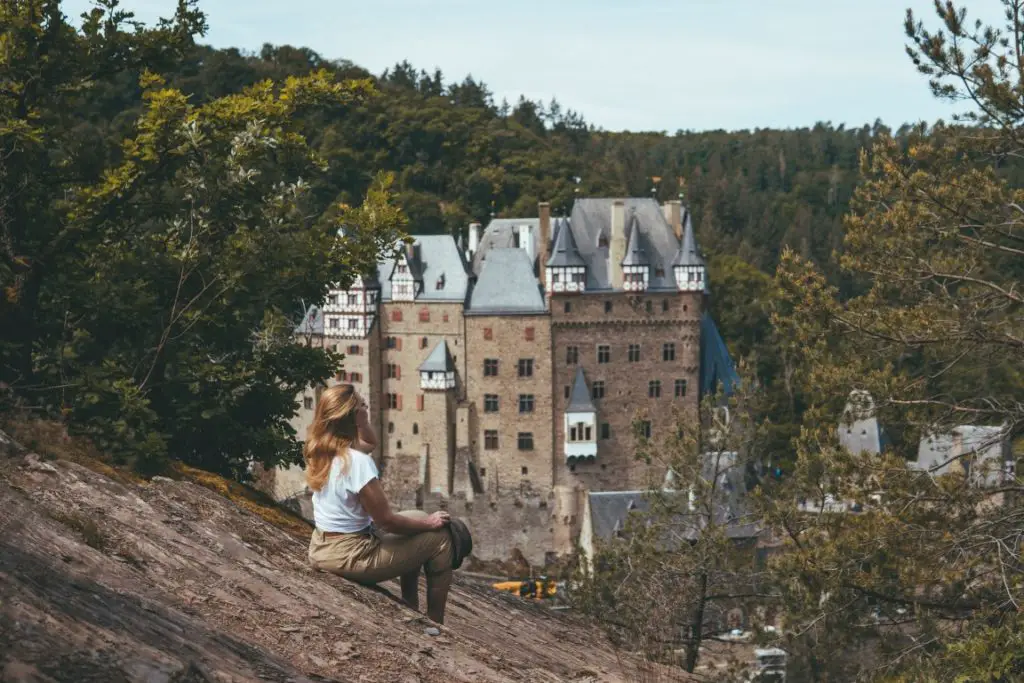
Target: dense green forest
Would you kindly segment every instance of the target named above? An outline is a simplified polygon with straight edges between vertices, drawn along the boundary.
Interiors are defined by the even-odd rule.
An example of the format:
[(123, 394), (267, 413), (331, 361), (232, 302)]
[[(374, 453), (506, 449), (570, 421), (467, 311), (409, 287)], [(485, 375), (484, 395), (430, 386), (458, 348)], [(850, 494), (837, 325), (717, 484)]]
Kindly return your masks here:
[[(379, 94), (346, 112), (319, 120), (309, 130), (311, 146), (331, 164), (323, 192), (348, 204), (358, 202), (378, 170), (394, 171), (396, 200), (409, 218), (411, 231), (430, 234), (463, 229), (471, 221), (486, 221), (489, 216), (535, 216), (537, 201), (549, 200), (557, 211), (569, 211), (575, 193), (584, 196), (620, 195), (674, 198), (683, 192), (695, 218), (706, 251), (735, 254), (766, 272), (772, 270), (786, 244), (824, 264), (841, 244), (842, 220), (858, 178), (859, 155), (881, 133), (892, 133), (880, 123), (852, 130), (821, 123), (810, 129), (657, 133), (617, 133), (595, 129), (580, 113), (563, 109), (558, 102), (495, 102), (486, 85), (471, 78), (447, 80), (441, 72), (427, 73), (404, 62), (376, 76), (347, 61), (330, 61), (307, 49), (265, 46), (258, 55), (197, 46), (166, 74), (170, 83), (190, 95), (196, 104), (227, 95), (266, 79), (278, 80), (324, 68), (344, 78), (373, 80)], [(99, 98), (89, 122), (100, 136), (116, 139), (136, 117), (141, 93), (132, 74), (126, 73)]]

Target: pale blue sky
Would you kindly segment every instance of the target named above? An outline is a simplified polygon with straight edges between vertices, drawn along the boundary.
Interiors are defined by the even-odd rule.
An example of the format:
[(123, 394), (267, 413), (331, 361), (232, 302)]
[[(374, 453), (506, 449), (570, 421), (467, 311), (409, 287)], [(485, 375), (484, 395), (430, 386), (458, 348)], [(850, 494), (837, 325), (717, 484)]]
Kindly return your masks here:
[[(477, 0), (203, 0), (210, 27), (206, 42), (256, 51), (265, 42), (310, 47), (329, 59), (346, 58), (376, 73), (405, 58), (419, 68), (441, 68), (447, 80), (461, 80), (467, 73), (485, 82), (496, 96), (514, 102), (520, 94), (547, 102), (555, 95), (564, 106), (580, 111), (588, 121), (609, 130), (692, 130), (811, 126), (819, 120), (858, 126), (880, 118), (889, 126), (950, 116), (952, 106), (935, 100), (904, 52), (903, 15), (909, 5), (933, 23), (932, 0), (520, 0), (505, 2)], [(122, 0), (144, 20), (172, 12), (175, 0)], [(998, 0), (968, 0), (969, 7), (982, 9), (989, 20), (998, 16)], [(86, 0), (66, 1), (65, 12), (75, 16), (89, 4)]]

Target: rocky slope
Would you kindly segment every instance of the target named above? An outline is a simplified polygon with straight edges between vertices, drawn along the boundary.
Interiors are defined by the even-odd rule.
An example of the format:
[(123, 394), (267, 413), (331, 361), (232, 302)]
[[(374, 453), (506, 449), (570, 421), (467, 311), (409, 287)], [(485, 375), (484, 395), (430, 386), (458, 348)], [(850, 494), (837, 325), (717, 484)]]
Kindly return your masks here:
[(333, 576), (311, 571), (305, 562), (304, 523), (292, 517), (273, 525), (253, 512), (254, 502), (233, 500), (193, 481), (158, 478), (151, 482), (136, 481), (95, 464), (41, 458), (27, 452), (0, 432), (0, 681), (115, 683), (132, 681), (190, 683), (210, 681), (466, 683), (671, 680), (667, 671), (642, 673), (618, 659), (600, 635), (575, 618), (459, 581), (450, 602), (448, 622), (438, 635), (427, 635), (425, 621), (384, 593), (361, 588)]

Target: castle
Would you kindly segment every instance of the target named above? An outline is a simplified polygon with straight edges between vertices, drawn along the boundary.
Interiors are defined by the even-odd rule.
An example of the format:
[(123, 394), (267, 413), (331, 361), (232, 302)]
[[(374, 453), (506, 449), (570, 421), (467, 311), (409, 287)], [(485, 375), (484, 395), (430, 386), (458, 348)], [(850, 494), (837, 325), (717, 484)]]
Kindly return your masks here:
[[(344, 369), (333, 382), (351, 382), (366, 399), (381, 442), (375, 454), (383, 483), (396, 508), (447, 506), (473, 526), (478, 557), (503, 560), (516, 549), (535, 564), (572, 551), (586, 492), (637, 489), (663, 480), (664, 475), (635, 460), (634, 419), (643, 410), (642, 429), (651, 433), (675, 423), (678, 410), (694, 413), (701, 395), (734, 373), (726, 349), (705, 307), (709, 281), (689, 215), (678, 200), (577, 199), (569, 217), (552, 217), (548, 203), (538, 204), (538, 217), (493, 219), (481, 235), (481, 224), (470, 224), (466, 240), (448, 235), (417, 235), (343, 290), (332, 290), (323, 305), (311, 309), (296, 334), (307, 343), (327, 346), (345, 354)], [(272, 483), (275, 496), (309, 506), (300, 467), (277, 470)], [(292, 424), (302, 438), (313, 414), (319, 390), (312, 387), (304, 393)]]

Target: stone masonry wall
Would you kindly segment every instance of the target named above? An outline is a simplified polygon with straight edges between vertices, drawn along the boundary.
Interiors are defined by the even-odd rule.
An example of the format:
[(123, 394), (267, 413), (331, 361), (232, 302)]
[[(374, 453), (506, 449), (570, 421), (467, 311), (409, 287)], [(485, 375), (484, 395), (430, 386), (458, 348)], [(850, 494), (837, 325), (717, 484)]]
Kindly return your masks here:
[[(699, 323), (701, 311), (701, 295), (685, 293), (657, 293), (638, 295), (618, 293), (579, 295), (555, 295), (551, 304), (554, 377), (555, 439), (555, 484), (573, 488), (581, 486), (591, 490), (623, 490), (643, 487), (653, 480), (659, 482), (665, 473), (658, 468), (651, 470), (633, 461), (636, 448), (631, 426), (638, 410), (648, 411), (654, 437), (675, 423), (677, 411), (696, 411), (699, 391)], [(589, 384), (600, 381), (605, 383), (605, 397), (594, 401), (597, 408), (598, 454), (595, 462), (567, 465), (563, 456), (564, 416), (568, 393), (578, 366), (582, 366)], [(686, 397), (676, 398), (674, 392), (676, 379), (687, 380)], [(675, 344), (675, 361), (663, 361), (663, 346), (667, 343)], [(649, 384), (653, 379), (661, 382), (661, 398), (649, 398)], [(599, 363), (598, 345), (610, 346), (610, 362)], [(634, 362), (629, 360), (629, 344), (640, 345), (640, 359)], [(572, 345), (578, 349), (578, 363), (569, 363), (568, 349)], [(609, 438), (601, 439), (602, 422), (609, 424)]]
[[(466, 316), (467, 362), (467, 396), (476, 418), (470, 432), (470, 449), (486, 491), (510, 490), (517, 491), (525, 486), (547, 491), (553, 484), (552, 459), (553, 417), (550, 319), (546, 314), (525, 316)], [(528, 433), (533, 435), (533, 450), (519, 450), (519, 433)], [(532, 359), (532, 376), (519, 377), (519, 359)], [(533, 412), (520, 412), (520, 396), (533, 396)], [(486, 412), (485, 395), (498, 396), (498, 412)], [(497, 431), (498, 448), (487, 448), (485, 432), (489, 430)], [(489, 359), (498, 360), (497, 376), (486, 376), (485, 361)]]

